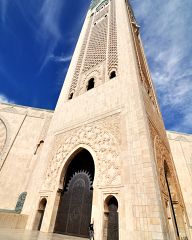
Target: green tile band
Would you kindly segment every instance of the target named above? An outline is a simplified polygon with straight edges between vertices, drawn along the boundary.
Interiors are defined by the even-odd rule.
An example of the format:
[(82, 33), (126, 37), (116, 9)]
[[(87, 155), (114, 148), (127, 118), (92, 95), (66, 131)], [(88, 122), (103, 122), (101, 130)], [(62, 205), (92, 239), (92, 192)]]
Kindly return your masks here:
[(102, 4), (107, 1), (108, 3), (108, 0), (103, 0), (105, 1), (99, 0), (92, 0), (90, 7), (90, 9), (92, 9), (100, 3)]

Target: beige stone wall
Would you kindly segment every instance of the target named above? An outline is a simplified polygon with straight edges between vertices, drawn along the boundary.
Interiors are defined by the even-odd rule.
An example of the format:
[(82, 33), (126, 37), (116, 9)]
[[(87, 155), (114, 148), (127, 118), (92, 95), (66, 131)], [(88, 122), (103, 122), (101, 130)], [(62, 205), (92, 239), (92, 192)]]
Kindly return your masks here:
[(192, 135), (187, 134), (168, 131), (167, 130), (167, 134), (172, 153), (173, 158), (179, 181), (185, 205), (189, 223), (190, 226), (192, 226)]
[(0, 140), (1, 144), (0, 161), (0, 209), (14, 209), (18, 198), (20, 193), (27, 191), (28, 193), (28, 183), (31, 175), (36, 164), (37, 157), (39, 153), (39, 149), (43, 143), (50, 120), (52, 116), (52, 112), (46, 110), (36, 109), (28, 107), (14, 105), (4, 104), (0, 104), (0, 119), (1, 123)]
[(28, 217), (27, 215), (12, 213), (0, 212), (0, 228), (11, 229), (24, 229), (26, 225)]
[[(99, 12), (89, 11), (67, 74), (64, 85), (51, 121), (52, 113), (44, 110), (12, 105), (0, 104), (0, 208), (13, 209), (21, 192), (27, 191), (28, 193), (22, 213), (29, 216), (26, 228), (33, 229), (36, 222), (40, 201), (46, 197), (47, 203), (43, 220), (40, 231), (53, 232), (64, 176), (72, 157), (81, 148), (87, 149), (93, 157), (95, 169), (92, 215), (94, 219), (96, 239), (103, 240), (104, 224), (104, 216), (106, 200), (109, 196), (115, 196), (118, 201), (119, 223), (119, 240), (136, 239), (170, 239), (168, 219), (162, 196), (162, 189), (165, 185), (164, 160), (168, 161), (180, 201), (180, 193), (175, 172), (163, 123), (156, 99), (155, 94), (140, 43), (137, 38), (134, 19), (129, 10), (129, 14), (124, 0), (119, 0), (118, 5), (106, 2), (107, 5)], [(174, 133), (169, 133), (170, 142), (187, 212), (189, 222), (191, 227), (191, 191), (185, 186), (191, 186), (191, 168), (190, 164), (191, 154), (191, 140), (184, 143), (176, 141)], [(96, 26), (104, 27), (110, 38), (104, 37), (103, 46), (107, 46), (95, 61), (91, 55), (83, 56), (83, 52), (90, 48), (86, 45), (89, 40), (95, 37)], [(87, 80), (93, 77), (95, 78), (95, 88), (87, 91)], [(116, 77), (110, 80), (108, 72), (116, 70)], [(94, 51), (98, 38), (96, 38), (90, 54)], [(68, 99), (71, 93), (75, 94), (72, 99)], [(85, 61), (85, 69), (80, 65)], [(99, 25), (103, 20), (104, 26)], [(87, 32), (88, 27), (93, 29)], [(114, 39), (111, 44), (111, 35)], [(117, 47), (111, 48), (114, 43)], [(93, 36), (88, 32), (94, 32)]]
[[(104, 204), (106, 199), (110, 194), (117, 198), (119, 206), (119, 234), (121, 240), (134, 239), (168, 239), (168, 234), (165, 224), (165, 220), (161, 198), (154, 153), (148, 125), (147, 115), (143, 99), (141, 82), (130, 23), (131, 19), (128, 19), (125, 1), (121, 0), (115, 7), (116, 12), (118, 65), (114, 65), (117, 69), (117, 74), (116, 78), (110, 80), (108, 76), (102, 84), (94, 86), (95, 88), (78, 95), (75, 95), (73, 99), (68, 100), (74, 74), (83, 43), (91, 12), (89, 12), (80, 37), (65, 80), (64, 86), (58, 101), (41, 156), (41, 172), (37, 173), (40, 177), (37, 187), (38, 191), (35, 197), (27, 227), (28, 229), (32, 229), (39, 202), (42, 197), (47, 197), (47, 203), (44, 218), (42, 224), (41, 231), (53, 231), (59, 200), (59, 194), (57, 191), (60, 186), (62, 172), (66, 172), (70, 157), (75, 151), (81, 147), (85, 148), (92, 154), (95, 165), (95, 171), (92, 216), (95, 224), (95, 237), (99, 240), (103, 240)], [(87, 82), (83, 82), (85, 90)], [(79, 78), (79, 83), (83, 79)]]

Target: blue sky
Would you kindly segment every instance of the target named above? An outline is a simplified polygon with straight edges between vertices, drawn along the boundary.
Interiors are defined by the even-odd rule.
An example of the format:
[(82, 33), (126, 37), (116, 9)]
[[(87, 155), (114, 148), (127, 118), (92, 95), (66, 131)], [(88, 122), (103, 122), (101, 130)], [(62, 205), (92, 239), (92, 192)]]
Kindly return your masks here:
[[(0, 101), (30, 106), (50, 109), (54, 109), (57, 100), (61, 89), (68, 66), (84, 20), (85, 15), (90, 3), (90, 0), (26, 0), (0, 0)], [(141, 34), (144, 46), (151, 72), (156, 88), (165, 124), (167, 129), (189, 133), (192, 133), (192, 41), (192, 26), (191, 22), (192, 14), (192, 0), (143, 0), (131, 0), (131, 1), (138, 23), (141, 27)]]

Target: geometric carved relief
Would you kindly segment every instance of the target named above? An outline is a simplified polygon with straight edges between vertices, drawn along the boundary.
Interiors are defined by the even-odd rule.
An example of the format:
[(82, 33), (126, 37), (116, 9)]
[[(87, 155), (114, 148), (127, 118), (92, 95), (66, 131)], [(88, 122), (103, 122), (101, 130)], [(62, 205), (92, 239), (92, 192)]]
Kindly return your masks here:
[(94, 87), (96, 87), (104, 83), (105, 73), (104, 63), (100, 63), (102, 64), (99, 64), (95, 67), (92, 68), (86, 72), (87, 73), (82, 74), (82, 80), (80, 81), (79, 82), (76, 93), (76, 95), (80, 95), (86, 92), (87, 90), (88, 81), (92, 78), (94, 78)]
[[(100, 74), (98, 75), (96, 74), (92, 76), (94, 78), (95, 88), (105, 82), (105, 70), (107, 70), (109, 77), (112, 71), (117, 71), (118, 64), (117, 41), (116, 16), (115, 1), (110, 1), (110, 5), (108, 0), (103, 1), (93, 1), (91, 5), (93, 7), (100, 3), (96, 9), (94, 13), (91, 14), (88, 25), (81, 48), (77, 63), (76, 64), (75, 70), (69, 92), (69, 96), (77, 96), (82, 94), (87, 91), (86, 87), (87, 83), (90, 79), (86, 76), (92, 72)], [(110, 15), (108, 13), (110, 8)]]
[(108, 52), (108, 73), (110, 76), (110, 74), (113, 70), (117, 71), (118, 63), (117, 45), (117, 33), (116, 22), (116, 18), (115, 1), (113, 0), (111, 2), (110, 8), (111, 6), (110, 13), (110, 18), (109, 31), (109, 35)]
[(80, 53), (78, 57), (77, 63), (75, 69), (72, 81), (70, 88), (69, 95), (72, 93), (75, 93), (76, 88), (78, 81), (82, 65), (82, 62), (84, 57), (85, 51), (87, 44), (87, 40), (89, 36), (90, 31), (92, 22), (92, 16), (89, 20), (85, 35), (82, 46), (81, 47)]
[(166, 219), (169, 218), (170, 220), (170, 213), (169, 215), (167, 205), (173, 206), (170, 209), (174, 216), (174, 219), (172, 216), (172, 222), (176, 223), (177, 229), (177, 234), (181, 237), (178, 239), (189, 239), (186, 237), (185, 226), (184, 215), (186, 214), (184, 208), (184, 204), (181, 192), (177, 178), (175, 169), (173, 161), (170, 155), (170, 153), (165, 146), (158, 135), (155, 137), (154, 148), (156, 155), (157, 171), (158, 171), (160, 187), (162, 200), (164, 208)]
[(157, 137), (156, 135), (154, 143), (154, 147), (156, 159), (157, 165), (159, 176), (160, 182), (160, 186), (162, 193), (163, 193), (168, 196), (168, 193), (165, 178), (165, 170), (164, 168), (165, 162), (164, 162), (166, 158), (166, 162), (170, 162), (169, 155), (166, 148), (165, 148), (160, 139), (158, 135)]
[(150, 101), (153, 105), (157, 113), (159, 114), (159, 109), (156, 98), (155, 93), (153, 87), (152, 80), (149, 74), (149, 71), (147, 63), (140, 36), (139, 31), (139, 27), (136, 20), (131, 6), (129, 2), (130, 1), (127, 1), (128, 5), (128, 9), (129, 15), (131, 18), (131, 23), (133, 36), (136, 53), (137, 60), (139, 71), (140, 77), (144, 91), (146, 92)]
[(99, 22), (92, 26), (90, 37), (89, 39), (85, 57), (84, 61), (83, 66), (82, 72), (85, 72), (102, 62), (106, 59), (107, 41), (107, 35), (108, 23), (108, 19), (107, 17), (103, 17)]
[(43, 188), (47, 190), (49, 189), (52, 190), (57, 187), (58, 176), (59, 176), (63, 167), (67, 160), (68, 155), (77, 147), (81, 144), (89, 146), (95, 153), (97, 159), (94, 159), (96, 168), (96, 172), (98, 175), (98, 185), (102, 186), (111, 185), (117, 185), (121, 184), (121, 177), (120, 172), (121, 166), (119, 156), (119, 138), (115, 136), (119, 135), (119, 124), (120, 122), (119, 115), (114, 115), (103, 120), (85, 125), (69, 131), (60, 134), (56, 136), (54, 151), (53, 156), (48, 165), (48, 170), (47, 168), (45, 183)]
[(147, 93), (143, 90), (143, 96), (145, 107), (146, 112), (149, 120), (149, 124), (153, 125), (153, 126), (152, 130), (154, 128), (156, 133), (158, 133), (158, 134), (163, 141), (167, 148), (169, 148), (169, 145), (165, 129), (164, 124), (164, 123), (161, 116), (159, 116), (159, 115), (155, 109), (149, 98)]
[(152, 141), (153, 144), (156, 161), (159, 178), (161, 193), (162, 193), (164, 198), (167, 198), (168, 196), (168, 192), (165, 179), (165, 164), (166, 164), (169, 170), (170, 178), (172, 179), (172, 183), (173, 183), (176, 190), (178, 199), (181, 206), (183, 206), (183, 202), (182, 195), (180, 190), (178, 181), (176, 176), (176, 172), (173, 161), (171, 157), (171, 155), (170, 151), (161, 139), (157, 132), (152, 124), (149, 124)]
[(0, 156), (2, 152), (6, 142), (7, 134), (7, 130), (5, 125), (3, 121), (0, 119)]

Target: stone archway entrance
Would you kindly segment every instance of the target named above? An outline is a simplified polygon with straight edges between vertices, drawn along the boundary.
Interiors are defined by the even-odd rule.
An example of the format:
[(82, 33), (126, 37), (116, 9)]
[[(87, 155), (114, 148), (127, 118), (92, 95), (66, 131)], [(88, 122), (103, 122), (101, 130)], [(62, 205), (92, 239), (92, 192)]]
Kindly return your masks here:
[(104, 221), (104, 234), (103, 239), (106, 240), (119, 240), (119, 224), (118, 207), (118, 203), (117, 199), (113, 196), (109, 196), (105, 202), (105, 206)]
[(54, 232), (57, 233), (76, 236), (88, 237), (88, 227), (91, 220), (92, 200), (93, 193), (93, 189), (92, 185), (94, 177), (94, 164), (93, 159), (90, 153), (86, 149), (81, 149), (73, 158), (68, 166), (64, 181), (63, 190), (61, 194), (55, 225)]
[(41, 226), (43, 221), (44, 214), (47, 203), (47, 199), (46, 198), (42, 198), (40, 202), (39, 203), (38, 209), (37, 211), (35, 220), (33, 229), (36, 230), (40, 231), (41, 230)]

